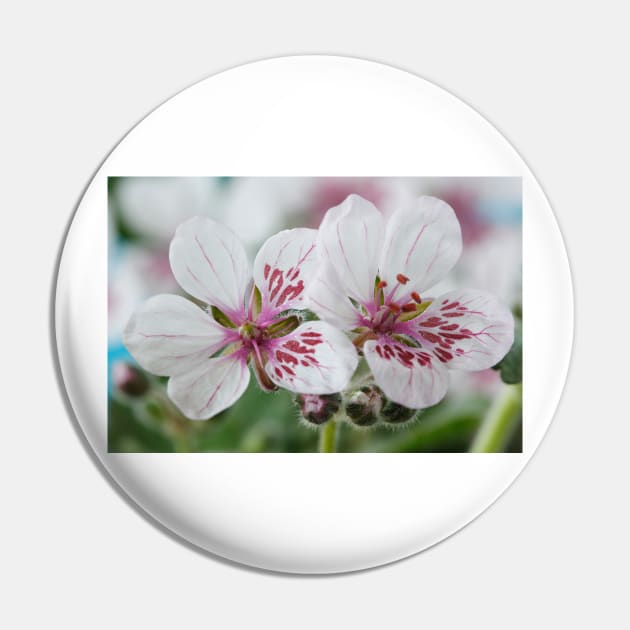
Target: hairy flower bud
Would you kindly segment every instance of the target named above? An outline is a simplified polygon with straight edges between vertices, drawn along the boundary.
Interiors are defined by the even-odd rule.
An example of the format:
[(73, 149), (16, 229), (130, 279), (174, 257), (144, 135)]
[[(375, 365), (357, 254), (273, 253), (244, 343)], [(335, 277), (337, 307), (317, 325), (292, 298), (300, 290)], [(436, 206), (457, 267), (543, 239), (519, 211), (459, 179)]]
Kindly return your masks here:
[(302, 416), (306, 422), (316, 425), (321, 425), (329, 421), (332, 417), (339, 409), (341, 405), (341, 395), (336, 393), (327, 395), (298, 394), (295, 400)]
[(132, 397), (139, 397), (144, 395), (149, 389), (149, 382), (145, 374), (135, 367), (125, 362), (121, 361), (114, 364), (112, 370), (112, 375), (115, 386), (120, 391)]
[(346, 414), (355, 425), (363, 427), (374, 425), (378, 420), (383, 404), (383, 396), (381, 391), (377, 386), (365, 386), (351, 393), (346, 402), (345, 410)]
[(381, 411), (381, 419), (385, 422), (391, 424), (402, 424), (415, 418), (418, 413), (418, 410), (405, 407), (390, 400), (386, 400)]

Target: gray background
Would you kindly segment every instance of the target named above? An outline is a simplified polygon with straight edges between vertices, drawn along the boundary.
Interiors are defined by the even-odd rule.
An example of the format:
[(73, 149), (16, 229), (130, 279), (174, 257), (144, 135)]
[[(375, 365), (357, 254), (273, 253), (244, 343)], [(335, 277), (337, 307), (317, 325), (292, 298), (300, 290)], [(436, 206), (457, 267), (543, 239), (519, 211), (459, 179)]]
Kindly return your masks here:
[[(267, 2), (133, 3), (26, 2), (3, 7), (0, 20), (2, 215), (2, 392), (2, 592), (1, 622), (4, 627), (275, 627), (417, 627), (438, 628), (627, 627), (628, 505), (626, 450), (630, 440), (627, 373), (629, 303), (627, 274), (628, 230), (628, 76), (623, 57), (629, 54), (622, 3), (465, 3)], [(212, 73), (253, 59), (304, 52), (347, 54), (385, 62), (427, 77), (466, 100), (504, 132), (533, 168), (554, 207), (567, 243), (576, 285), (576, 342), (568, 385), (554, 423), (533, 461), (507, 494), (472, 525), (431, 550), (391, 566), (352, 575), (324, 578), (296, 578), (251, 571), (197, 554), (146, 523), (118, 497), (91, 462), (67, 416), (54, 375), (47, 322), (53, 269), (65, 226), (82, 189), (103, 157), (134, 123), (171, 94)]]

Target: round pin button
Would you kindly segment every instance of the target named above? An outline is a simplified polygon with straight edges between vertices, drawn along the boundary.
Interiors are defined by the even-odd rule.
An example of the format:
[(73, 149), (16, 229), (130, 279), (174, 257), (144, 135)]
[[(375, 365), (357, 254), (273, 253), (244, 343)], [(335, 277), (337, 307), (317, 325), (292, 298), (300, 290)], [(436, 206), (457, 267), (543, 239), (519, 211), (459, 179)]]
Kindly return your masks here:
[(313, 573), (351, 571), (390, 562), (426, 549), (469, 523), (501, 495), (529, 461), (551, 421), (568, 371), (573, 329), (573, 298), (567, 254), (551, 208), (529, 168), (507, 140), (470, 106), (426, 80), (375, 62), (332, 56), (275, 58), (234, 68), (193, 85), (154, 110), (126, 135), (98, 170), (80, 202), (66, 239), (58, 275), (55, 318), (59, 363), (72, 408), (92, 449), (116, 483), (146, 512), (178, 536), (204, 550), (244, 564), (279, 571)]

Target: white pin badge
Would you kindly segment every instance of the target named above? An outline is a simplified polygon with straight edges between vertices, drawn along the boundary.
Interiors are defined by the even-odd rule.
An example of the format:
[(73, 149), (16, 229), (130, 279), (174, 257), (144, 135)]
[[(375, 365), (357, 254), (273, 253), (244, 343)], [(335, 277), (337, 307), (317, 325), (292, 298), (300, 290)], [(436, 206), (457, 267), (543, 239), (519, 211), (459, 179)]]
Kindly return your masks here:
[(267, 60), (229, 70), (190, 87), (149, 114), (120, 143), (97, 172), (80, 203), (67, 236), (59, 269), (56, 302), (56, 327), (59, 363), (71, 405), (93, 451), (113, 479), (145, 512), (194, 546), (240, 563), (278, 571), (320, 573), (357, 570), (401, 559), (439, 542), (474, 519), (510, 485), (534, 453), (552, 419), (567, 373), (572, 340), (573, 304), (569, 267), (560, 232), (545, 196), (527, 166), (502, 135), (468, 105), (426, 80), (377, 63), (341, 57), (305, 56)]

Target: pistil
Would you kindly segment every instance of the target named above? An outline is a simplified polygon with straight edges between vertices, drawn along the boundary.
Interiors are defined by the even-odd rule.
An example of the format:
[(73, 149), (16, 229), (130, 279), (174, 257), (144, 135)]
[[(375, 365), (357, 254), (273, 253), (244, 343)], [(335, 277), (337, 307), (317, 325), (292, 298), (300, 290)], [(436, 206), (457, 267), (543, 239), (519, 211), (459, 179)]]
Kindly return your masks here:
[(256, 341), (251, 341), (251, 350), (250, 355), (255, 375), (260, 386), (263, 391), (276, 391), (278, 388), (270, 379), (264, 367), (264, 360), (260, 349)]
[(262, 335), (261, 329), (255, 324), (252, 322), (248, 321), (243, 323), (239, 329), (239, 334), (242, 340), (246, 343), (260, 339)]

